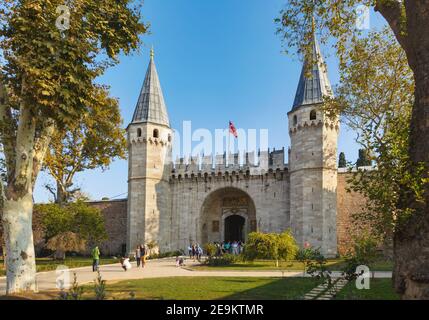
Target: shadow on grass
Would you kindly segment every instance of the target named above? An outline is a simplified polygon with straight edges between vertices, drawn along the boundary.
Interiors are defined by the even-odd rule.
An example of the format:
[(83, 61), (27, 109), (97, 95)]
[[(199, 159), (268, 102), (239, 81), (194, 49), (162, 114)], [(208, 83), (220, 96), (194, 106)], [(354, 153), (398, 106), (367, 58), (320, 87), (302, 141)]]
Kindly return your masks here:
[[(317, 286), (320, 282), (307, 278), (278, 278), (276, 279), (272, 279), (272, 281), (263, 285), (231, 294), (220, 299), (221, 300), (299, 300), (303, 299), (303, 296)], [(241, 282), (237, 280), (226, 279), (223, 281), (227, 284), (233, 282)], [(253, 280), (242, 280), (247, 283)]]

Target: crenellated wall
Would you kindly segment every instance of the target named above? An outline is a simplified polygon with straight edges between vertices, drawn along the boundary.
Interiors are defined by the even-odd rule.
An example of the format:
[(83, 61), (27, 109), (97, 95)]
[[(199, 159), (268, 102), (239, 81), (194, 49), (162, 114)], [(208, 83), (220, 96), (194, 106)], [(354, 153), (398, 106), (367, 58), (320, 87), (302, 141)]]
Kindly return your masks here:
[(200, 173), (202, 174), (206, 173), (211, 174), (212, 172), (231, 173), (240, 171), (254, 175), (263, 174), (269, 172), (269, 170), (283, 170), (288, 167), (285, 163), (285, 150), (284, 148), (280, 150), (266, 151), (259, 151), (255, 158), (255, 152), (237, 153), (228, 155), (228, 160), (226, 153), (221, 155), (196, 157), (177, 158), (175, 162), (172, 165), (172, 177), (182, 177)]
[[(183, 171), (177, 172), (177, 166), (170, 179), (172, 214), (171, 219), (170, 238), (160, 246), (169, 249), (185, 249), (190, 242), (204, 243), (208, 241), (222, 241), (222, 217), (221, 206), (214, 203), (221, 201), (223, 197), (244, 198), (248, 200), (248, 220), (246, 227), (248, 232), (252, 231), (273, 232), (282, 232), (289, 228), (290, 215), (289, 210), (289, 176), (287, 168), (273, 170), (269, 169), (264, 173), (256, 173), (250, 174), (250, 167), (244, 167), (240, 170), (228, 171), (225, 167), (223, 171), (213, 170), (209, 172)], [(220, 225), (219, 231), (213, 233), (213, 224), (217, 220)]]

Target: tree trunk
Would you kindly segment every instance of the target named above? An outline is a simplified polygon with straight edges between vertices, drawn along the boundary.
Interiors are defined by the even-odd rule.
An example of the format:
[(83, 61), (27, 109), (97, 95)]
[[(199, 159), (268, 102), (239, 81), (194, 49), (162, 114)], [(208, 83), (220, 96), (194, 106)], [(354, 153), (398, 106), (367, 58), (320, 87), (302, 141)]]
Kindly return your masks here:
[(33, 207), (32, 194), (28, 193), (22, 197), (15, 200), (11, 199), (4, 199), (3, 219), (4, 233), (4, 238), (6, 247), (7, 283), (7, 294), (13, 294), (25, 291), (36, 291), (36, 273), (35, 254), (33, 241), (32, 222), (32, 213)]
[[(426, 167), (422, 178), (428, 178), (429, 162), (429, 38), (428, 34), (429, 26), (429, 0), (406, 0), (404, 1), (376, 1), (376, 10), (380, 11), (389, 23), (398, 41), (406, 52), (409, 65), (413, 71), (416, 85), (415, 92), (415, 100), (410, 127), (410, 141), (409, 152), (413, 170), (422, 164)], [(393, 277), (395, 289), (401, 294), (403, 299), (429, 299), (429, 186), (427, 183), (424, 187), (424, 203), (416, 201), (412, 193), (405, 189), (401, 199), (400, 207), (415, 209), (415, 214), (403, 225), (399, 226), (394, 235), (394, 259), (395, 263)]]
[(56, 189), (57, 193), (56, 200), (57, 204), (61, 206), (68, 202), (67, 192), (64, 190), (62, 184), (57, 181), (57, 185)]
[[(397, 291), (401, 293), (403, 299), (429, 299), (429, 189), (426, 183), (424, 198), (426, 203), (419, 203), (412, 197), (405, 194), (404, 201), (406, 206), (417, 210), (410, 220), (396, 232), (394, 240), (395, 263), (394, 276), (394, 284)], [(416, 83), (415, 98), (415, 104), (413, 110), (410, 137), (410, 154), (412, 163), (415, 168), (420, 164), (425, 165), (425, 170), (422, 178), (428, 178), (429, 150), (429, 49), (426, 54), (411, 62), (415, 76)]]

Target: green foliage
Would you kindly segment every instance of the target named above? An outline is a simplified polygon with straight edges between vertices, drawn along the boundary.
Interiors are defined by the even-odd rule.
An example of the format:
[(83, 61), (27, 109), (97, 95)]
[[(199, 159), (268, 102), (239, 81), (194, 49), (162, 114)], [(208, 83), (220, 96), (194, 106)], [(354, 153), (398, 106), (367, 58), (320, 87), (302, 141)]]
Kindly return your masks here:
[(63, 203), (72, 200), (75, 195), (79, 190), (78, 188), (72, 189), (74, 176), (78, 173), (83, 171), (97, 168), (106, 169), (115, 158), (125, 159), (126, 147), (125, 131), (121, 128), (122, 120), (120, 113), (118, 100), (109, 97), (109, 93), (107, 88), (96, 88), (97, 100), (89, 109), (87, 113), (83, 113), (80, 120), (68, 125), (66, 130), (58, 131), (52, 136), (48, 151), (45, 157), (44, 167), (56, 181), (56, 191), (52, 186), (48, 185), (46, 187), (54, 196), (57, 203)]
[(83, 291), (83, 287), (79, 286), (78, 282), (77, 281), (77, 277), (76, 273), (73, 273), (74, 277), (74, 279), (71, 287), (68, 292), (61, 290), (59, 294), (59, 300), (82, 300)]
[(214, 257), (216, 255), (217, 249), (216, 245), (215, 245), (212, 243), (208, 243), (204, 245), (204, 250), (209, 258), (212, 257)]
[(321, 254), (320, 249), (313, 249), (311, 252), (311, 258), (307, 266), (307, 273), (311, 275), (311, 277), (318, 281), (322, 281), (323, 282), (327, 281), (328, 289), (329, 290), (331, 289), (333, 284), (331, 274), (332, 273), (328, 268), (327, 263), (327, 259)]
[(345, 168), (347, 167), (347, 163), (346, 159), (345, 154), (344, 152), (341, 152), (339, 156), (339, 159), (338, 168)]
[(220, 256), (209, 256), (207, 260), (206, 261), (207, 264), (211, 266), (225, 266), (233, 264), (237, 261), (238, 261), (239, 257), (235, 255), (227, 253)]
[(368, 234), (362, 234), (353, 238), (354, 243), (353, 250), (346, 255), (345, 260), (345, 265), (342, 271), (344, 276), (348, 280), (353, 280), (357, 278), (358, 274), (356, 274), (356, 268), (361, 265), (365, 265), (371, 268), (372, 263), (374, 263), (379, 257), (378, 249), (380, 240), (372, 235)]
[(250, 233), (246, 244), (243, 256), (246, 261), (253, 261), (257, 259), (270, 259), (275, 260), (277, 266), (279, 260), (292, 260), (295, 256), (298, 250), (298, 246), (289, 229), (281, 234), (274, 234), (276, 233), (267, 234), (256, 232)]
[(359, 167), (371, 166), (372, 164), (371, 158), (368, 150), (363, 149), (359, 149), (358, 151), (358, 155), (359, 155), (357, 160), (356, 165), (359, 169)]
[(104, 220), (99, 209), (90, 206), (83, 202), (79, 201), (74, 203), (70, 203), (62, 207), (57, 204), (50, 204), (36, 205), (34, 209), (42, 214), (42, 221), (47, 239), (51, 239), (58, 235), (67, 233), (68, 232), (74, 233), (84, 240), (91, 243), (96, 243), (101, 241), (107, 239), (107, 234), (105, 228)]
[(105, 300), (106, 296), (106, 281), (102, 279), (102, 277), (100, 272), (98, 269), (97, 274), (97, 276), (94, 287), (95, 297), (96, 300)]
[(0, 9), (0, 48), (3, 52), (6, 63), (2, 69), (13, 99), (17, 97), (16, 102), (23, 101), (31, 102), (31, 107), (35, 115), (39, 114), (45, 118), (55, 119), (58, 124), (70, 123), (80, 118), (82, 113), (97, 100), (96, 93), (97, 86), (92, 82), (104, 72), (106, 68), (118, 62), (118, 57), (121, 52), (127, 54), (137, 49), (141, 42), (139, 35), (146, 33), (146, 26), (140, 22), (141, 15), (137, 7), (133, 8), (131, 0), (118, 1), (110, 0), (99, 2), (77, 0), (70, 4), (70, 28), (65, 31), (59, 30), (55, 23), (59, 15), (56, 11), (57, 6), (65, 4), (62, 0), (47, 1), (43, 0), (26, 1), (18, 0), (8, 0)]
[(321, 253), (312, 247), (306, 247), (304, 248), (300, 248), (297, 252), (295, 258), (297, 260), (302, 263), (303, 263), (304, 268), (303, 273), (305, 274), (314, 259), (315, 260), (320, 254)]
[(372, 231), (386, 239), (391, 238), (393, 234), (414, 212), (411, 206), (403, 200), (410, 195), (418, 201), (423, 202), (423, 192), (427, 183), (424, 178), (424, 169), (411, 163), (409, 153), (409, 126), (414, 98), (414, 80), (404, 52), (387, 28), (380, 32), (370, 32), (366, 38), (354, 39), (349, 52), (350, 56), (340, 68), (341, 83), (336, 90), (336, 98), (326, 100), (325, 110), (334, 116), (341, 115), (344, 123), (358, 133), (357, 142), (361, 145), (359, 165), (370, 164), (367, 155), (371, 155), (376, 170), (354, 172), (348, 182), (351, 190), (358, 192), (366, 197), (367, 202), (363, 212), (353, 216), (354, 223), (359, 229), (369, 221)]

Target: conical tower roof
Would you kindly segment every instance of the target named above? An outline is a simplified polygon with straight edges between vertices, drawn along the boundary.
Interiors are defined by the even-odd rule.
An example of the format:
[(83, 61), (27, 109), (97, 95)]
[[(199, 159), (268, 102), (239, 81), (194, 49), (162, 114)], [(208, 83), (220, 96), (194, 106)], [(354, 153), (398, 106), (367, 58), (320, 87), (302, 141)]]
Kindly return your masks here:
[[(315, 33), (313, 33), (312, 53), (313, 55), (312, 61), (305, 61), (302, 70), (296, 94), (292, 110), (293, 110), (303, 105), (322, 103), (324, 96), (332, 96), (332, 88), (328, 76), (327, 70)], [(307, 68), (310, 63), (314, 63), (312, 67), (309, 71)]]
[(140, 94), (135, 111), (133, 116), (132, 123), (149, 122), (169, 126), (169, 120), (167, 110), (162, 91), (159, 79), (154, 60), (154, 51), (152, 48), (150, 61), (143, 85)]

